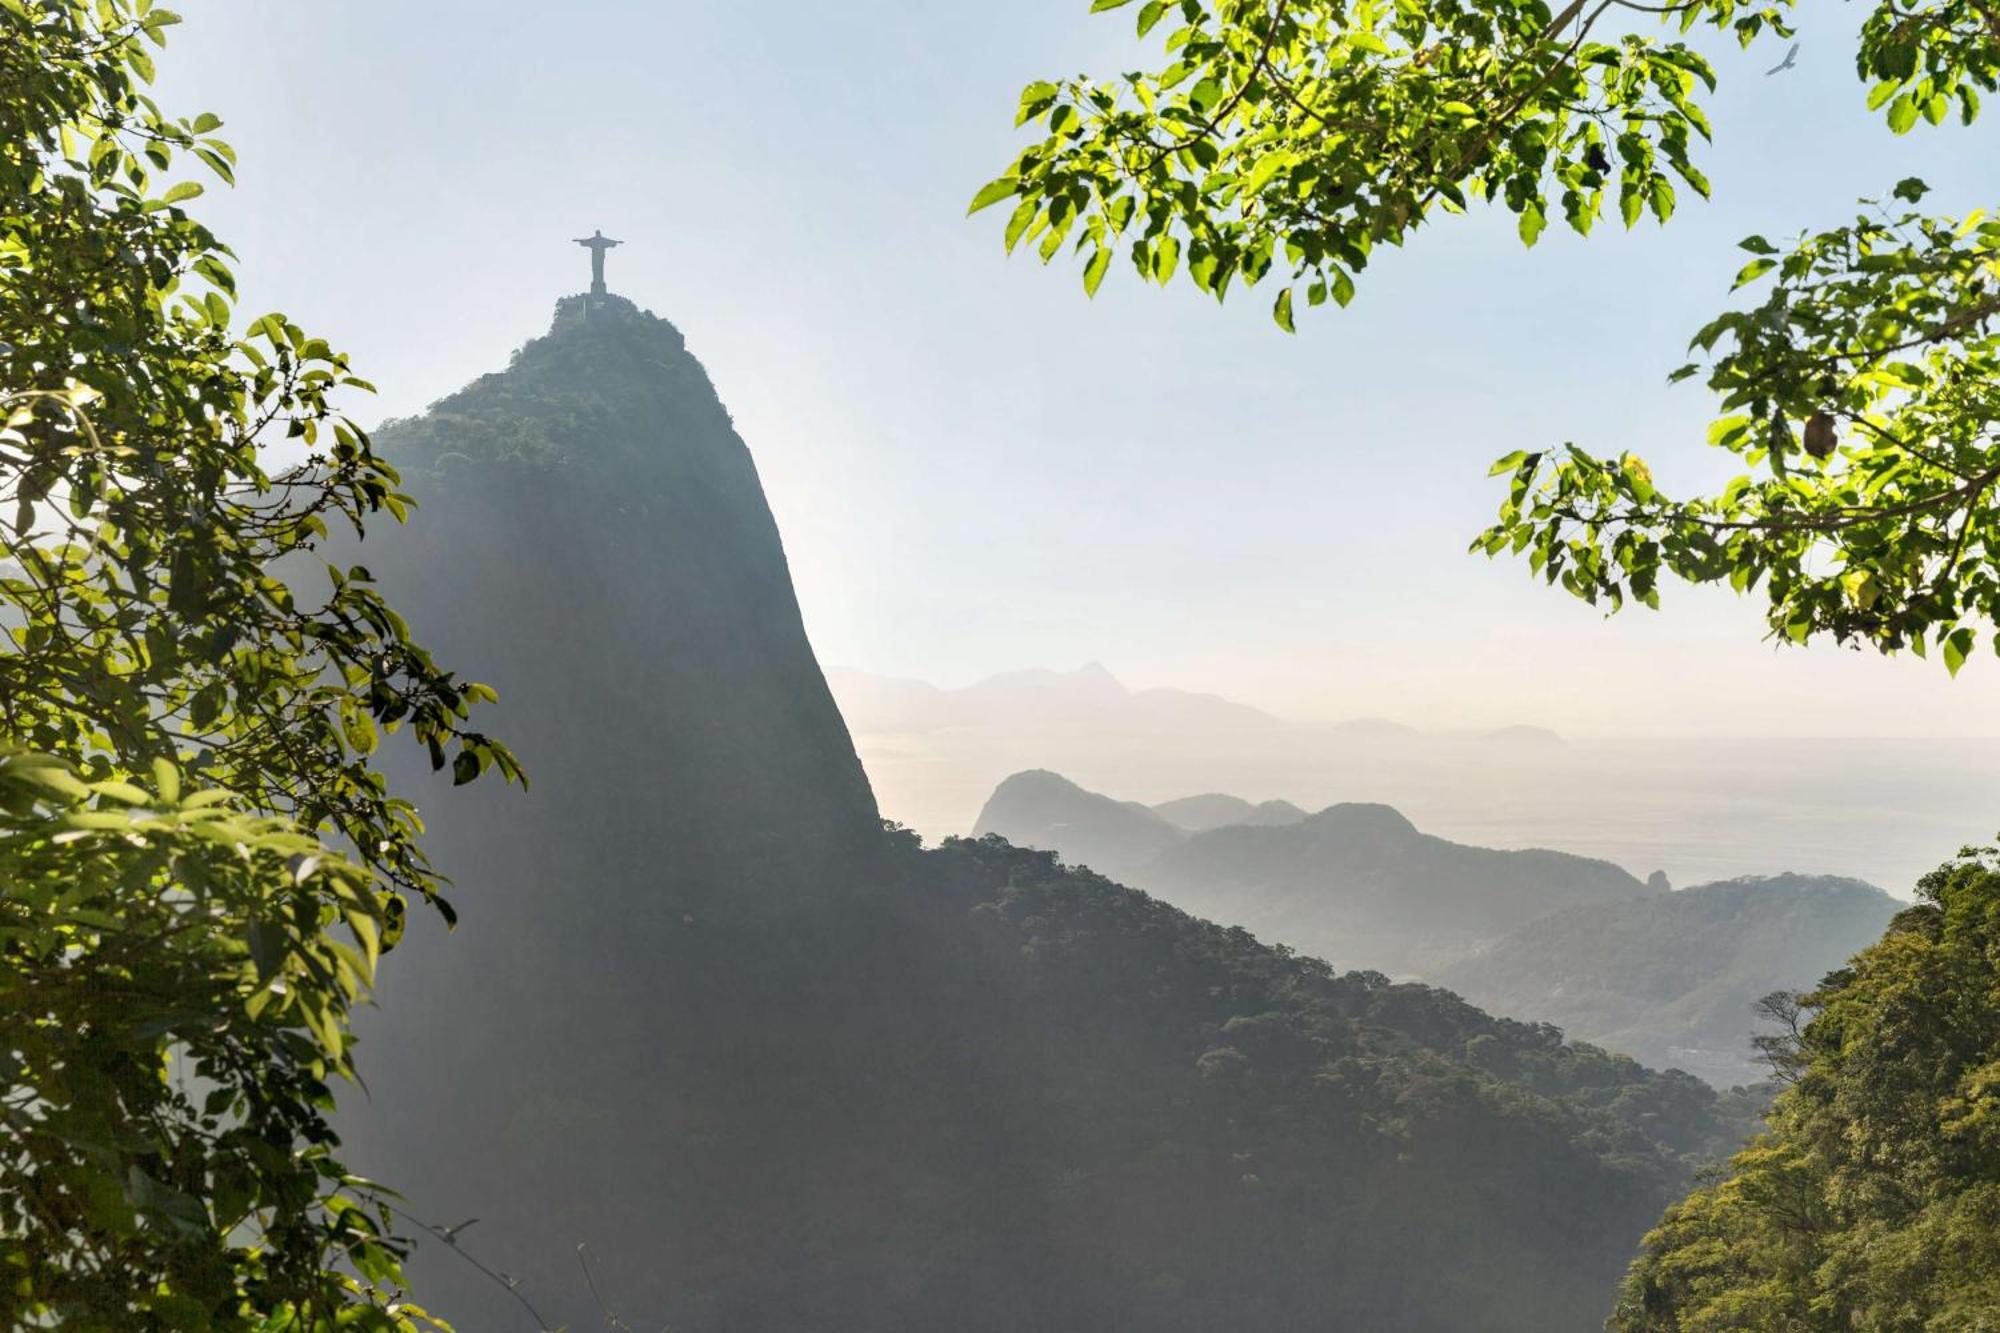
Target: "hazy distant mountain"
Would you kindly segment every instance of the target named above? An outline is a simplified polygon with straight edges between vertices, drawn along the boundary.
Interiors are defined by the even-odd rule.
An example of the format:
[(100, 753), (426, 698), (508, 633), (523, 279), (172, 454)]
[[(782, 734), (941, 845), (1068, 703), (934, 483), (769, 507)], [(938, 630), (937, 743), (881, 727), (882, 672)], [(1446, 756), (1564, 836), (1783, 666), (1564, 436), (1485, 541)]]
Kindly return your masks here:
[(1792, 739), (1757, 737), (1575, 737), (1531, 725), (1445, 728), (1366, 718), (1369, 700), (1330, 694), (1320, 708), (1362, 715), (1347, 722), (1290, 719), (1207, 694), (1131, 689), (1096, 665), (1077, 671), (1011, 673), (987, 684), (952, 690), (846, 670), (827, 673), (885, 814), (934, 839), (965, 831), (997, 784), (1010, 774), (1035, 767), (1060, 772), (1084, 786), (1153, 804), (1202, 792), (1284, 796), (1308, 810), (1352, 800), (1386, 801), (1431, 834), (1488, 847), (1557, 847), (1637, 869), (1662, 868), (1676, 884), (1703, 883), (1782, 868), (1804, 873), (1855, 875), (1901, 894), (1935, 863), (1939, 850), (1988, 840), (1993, 792), (2000, 787), (2000, 747), (1975, 739)]
[(1058, 774), (1045, 770), (1030, 770), (1010, 776), (995, 789), (973, 827), (974, 838), (996, 833), (1018, 846), (1059, 851), (1071, 865), (1085, 866), (1126, 883), (1143, 874), (1163, 853), (1182, 844), (1189, 835), (1232, 826), (1280, 827), (1304, 821), (1308, 814), (1288, 801), (1274, 800), (1256, 804), (1232, 795), (1208, 793), (1148, 806), (1090, 792)]
[(1458, 844), (1422, 833), (1390, 806), (1347, 803), (1330, 807), (1291, 826), (1225, 827), (1192, 837), (1161, 856), (1135, 878), (1138, 884), (1199, 915), (1246, 926), (1264, 940), (1284, 943), (1344, 967), (1368, 967), (1393, 975), (1426, 975), (1431, 968), (1536, 917), (1573, 905), (1633, 899), (1646, 892), (1643, 882), (1609, 862), (1546, 850), (1495, 850)]
[(995, 790), (973, 831), (974, 838), (996, 833), (1018, 846), (1060, 851), (1067, 862), (1122, 880), (1130, 868), (1145, 865), (1184, 839), (1182, 830), (1150, 808), (1086, 791), (1057, 774), (1039, 769), (1012, 775)]
[(1224, 826), (1241, 825), (1279, 826), (1296, 823), (1308, 817), (1306, 811), (1288, 801), (1274, 800), (1253, 804), (1239, 797), (1217, 793), (1209, 793), (1161, 803), (1151, 807), (1153, 812), (1186, 832), (1197, 833)]
[(827, 676), (855, 731), (916, 732), (965, 726), (1043, 728), (1083, 720), (1097, 730), (1151, 733), (1162, 736), (1222, 730), (1270, 731), (1287, 725), (1271, 714), (1209, 694), (1172, 689), (1130, 690), (1100, 663), (1090, 663), (1071, 672), (1034, 669), (997, 674), (956, 690), (834, 667)]
[(1211, 792), (1150, 807), (1091, 792), (1052, 772), (1031, 770), (1002, 782), (982, 814), (976, 832), (1051, 851), (1206, 917), (1348, 967), (1423, 978), (1509, 1017), (1555, 1024), (1572, 1037), (1627, 1054), (1653, 1067), (1679, 1067), (1725, 1087), (1764, 1077), (1751, 1052), (1755, 1002), (1769, 991), (1807, 987), (1875, 939), (1901, 904), (1878, 888), (1849, 878), (1791, 875), (1720, 882), (1676, 893), (1658, 874), (1643, 883), (1616, 865), (1555, 851), (1492, 851), (1426, 836), (1388, 805), (1340, 804), (1309, 816), (1284, 801), (1259, 804)]
[(1497, 1013), (1559, 1025), (1571, 1036), (1631, 1054), (1650, 1066), (1682, 1068), (1724, 1085), (1765, 1077), (1751, 1050), (1754, 1002), (1772, 990), (1808, 988), (1879, 937), (1893, 914), (1906, 905), (1861, 880), (1782, 875), (1710, 884), (1629, 901), (1576, 907), (1526, 924), (1503, 939), (1428, 978)]
[[(976, 833), (997, 833), (1018, 845), (1040, 848), (1160, 896), (1197, 915), (1250, 929), (1254, 934), (1347, 967), (1371, 968), (1393, 975), (1421, 974), (1540, 916), (1578, 904), (1635, 899), (1648, 891), (1644, 883), (1608, 862), (1545, 850), (1505, 851), (1466, 846), (1423, 834), (1388, 806), (1346, 803), (1297, 819), (1286, 802), (1260, 807), (1227, 796), (1206, 795), (1149, 808), (1090, 792), (1050, 772), (1017, 774), (1001, 784), (981, 814)], [(1177, 811), (1193, 830), (1176, 826)]]

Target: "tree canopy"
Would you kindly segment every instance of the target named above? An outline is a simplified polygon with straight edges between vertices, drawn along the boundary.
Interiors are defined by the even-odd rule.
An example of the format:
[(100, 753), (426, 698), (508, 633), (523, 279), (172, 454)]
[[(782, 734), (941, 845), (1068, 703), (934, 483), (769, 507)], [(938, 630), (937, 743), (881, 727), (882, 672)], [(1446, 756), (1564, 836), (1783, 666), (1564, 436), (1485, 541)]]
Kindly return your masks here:
[(146, 92), (174, 14), (145, 0), (0, 0), (0, 1228), (0, 1323), (85, 1329), (407, 1327), (422, 1313), (400, 1303), (399, 1253), (378, 1195), (339, 1166), (328, 1120), (334, 1081), (352, 1073), (347, 1015), (401, 929), (404, 893), (435, 899), (441, 883), (422, 852), (417, 812), (390, 792), (371, 761), (382, 732), (406, 729), (461, 780), (518, 770), (505, 748), (469, 726), (470, 709), (492, 693), (436, 665), (359, 566), (338, 567), (313, 554), (328, 535), (408, 510), (395, 474), (338, 406), (341, 393), (366, 390), (341, 354), (276, 313), (242, 321), (231, 253), (184, 207), (236, 163), (213, 115), (172, 116)]
[(2000, 980), (2000, 872), (1990, 851), (1966, 855), (1924, 879), (1918, 905), (1904, 912), (1881, 940), (1784, 1012), (1796, 1029), (1773, 1043), (1776, 1063), (1790, 1083), (1770, 1117), (1770, 1131), (1734, 1158), (1728, 1174), (1668, 1211), (1627, 1278), (1611, 1327), (1626, 1333), (1819, 1330), (1961, 1330), (1989, 1328), (2000, 1303), (2000, 1014), (1992, 1000)]
[[(1373, 251), (1484, 202), (1510, 209), (1531, 246), (1555, 217), (1585, 234), (1613, 207), (1625, 226), (1672, 217), (1683, 192), (1710, 193), (1696, 154), (1712, 130), (1702, 103), (1718, 81), (1701, 34), (1747, 43), (1793, 33), (1791, 2), (1582, 0), (1556, 11), (1537, 0), (1094, 0), (1093, 10), (1132, 10), (1140, 35), (1162, 37), (1162, 66), (1119, 76), (1036, 81), (1023, 91), (1016, 120), (1039, 137), (973, 199), (974, 210), (1012, 200), (1006, 246), (1032, 245), (1045, 263), (1069, 247), (1094, 294), (1122, 247), (1143, 279), (1165, 285), (1179, 273), (1220, 300), (1236, 285), (1272, 284), (1277, 324), (1293, 331), (1300, 305), (1348, 304)], [(1662, 493), (1643, 459), (1554, 445), (1501, 459), (1507, 497), (1474, 549), (1523, 556), (1537, 575), (1607, 609), (1658, 602), (1661, 572), (1764, 596), (1772, 634), (1793, 643), (1824, 635), (1886, 651), (1936, 652), (1954, 673), (2000, 621), (2000, 407), (2000, 221), (1923, 215), (1923, 182), (1902, 180), (1851, 223), (1780, 244), (1753, 235), (1736, 286), (1762, 299), (1724, 312), (1696, 333), (1678, 379), (1704, 375), (1721, 408), (1706, 442), (1739, 455), (1745, 471), (1715, 494), (1680, 500)], [(1863, 23), (1854, 61), (1868, 101), (1896, 132), (1975, 117), (2000, 78), (2000, 9), (1982, 0), (1886, 0)]]

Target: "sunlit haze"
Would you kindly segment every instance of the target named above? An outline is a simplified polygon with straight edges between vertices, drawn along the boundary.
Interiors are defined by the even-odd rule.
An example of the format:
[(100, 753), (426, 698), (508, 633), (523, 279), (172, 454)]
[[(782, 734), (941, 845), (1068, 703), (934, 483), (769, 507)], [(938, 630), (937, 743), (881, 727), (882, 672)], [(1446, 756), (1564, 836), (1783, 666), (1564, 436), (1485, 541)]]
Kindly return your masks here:
[[(2000, 288), (2000, 124), (2000, 0), (762, 0), (190, 0), (0, 0), (0, 1058), (0, 1328), (260, 1328), (667, 1329), (688, 1333), (1441, 1333), (2000, 1329)], [(1536, 576), (1545, 564), (1574, 586), (1661, 603), (1610, 615)]]
[(1113, 282), (1086, 304), (1072, 269), (1002, 257), (996, 219), (963, 217), (966, 199), (1018, 146), (1004, 127), (1017, 90), (1031, 77), (1118, 62), (1130, 28), (1067, 0), (1001, 6), (597, 4), (554, 17), (546, 5), (361, 3), (312, 8), (237, 0), (195, 8), (177, 44), (171, 77), (231, 121), (246, 181), (208, 209), (244, 258), (251, 307), (279, 307), (341, 341), (380, 388), (379, 414), (404, 416), (494, 365), (546, 324), (553, 298), (587, 283), (586, 256), (568, 242), (598, 227), (628, 243), (610, 256), (612, 287), (676, 322), (706, 365), (758, 458), (822, 661), (955, 686), (1003, 669), (1103, 661), (1130, 684), (1211, 690), (1302, 719), (1376, 715), (1436, 725), (1536, 724), (1600, 735), (2000, 735), (2000, 666), (1979, 660), (1954, 684), (1935, 663), (1773, 648), (1751, 603), (1670, 585), (1663, 614), (1602, 615), (1464, 550), (1499, 499), (1485, 466), (1501, 453), (1568, 440), (1648, 455), (1668, 487), (1715, 476), (1700, 440), (1712, 403), (1697, 386), (1665, 387), (1690, 333), (1723, 305), (1745, 233), (1785, 234), (1922, 171), (1943, 208), (1967, 209), (1997, 127), (1897, 142), (1859, 104), (1843, 47), (1857, 13), (1827, 5), (1806, 14), (1799, 68), (1782, 80), (1761, 77), (1766, 53), (1723, 52), (1711, 205), (1689, 202), (1673, 226), (1580, 241), (1558, 228), (1525, 252), (1504, 215), (1448, 220), (1378, 262), (1349, 310), (1314, 313), (1286, 338), (1255, 298), (1220, 309), (1191, 291)]

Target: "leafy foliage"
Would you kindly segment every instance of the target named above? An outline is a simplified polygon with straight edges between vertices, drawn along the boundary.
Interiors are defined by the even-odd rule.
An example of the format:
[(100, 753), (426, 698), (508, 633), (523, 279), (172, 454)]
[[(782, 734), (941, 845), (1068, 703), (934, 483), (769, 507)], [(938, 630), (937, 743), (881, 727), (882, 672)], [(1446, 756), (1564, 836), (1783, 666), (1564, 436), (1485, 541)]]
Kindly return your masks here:
[(1794, 1083), (1777, 1101), (1767, 1134), (1735, 1158), (1727, 1174), (1670, 1210), (1633, 1267), (1611, 1326), (1620, 1330), (1966, 1330), (1992, 1327), (2000, 1296), (2000, 1010), (2000, 870), (1991, 851), (1969, 855), (1925, 877), (1918, 906), (1903, 912), (1883, 939), (1802, 999), (1809, 1019), (1777, 1065)]
[[(1975, 214), (1961, 221), (1883, 212), (1780, 248), (1753, 236), (1738, 286), (1771, 281), (1760, 305), (1723, 314), (1695, 335), (1693, 347), (1712, 354), (1706, 379), (1726, 414), (1710, 427), (1709, 443), (1736, 453), (1751, 469), (1714, 496), (1679, 502), (1659, 493), (1647, 464), (1630, 454), (1606, 460), (1576, 448), (1511, 456), (1495, 466), (1511, 478), (1499, 520), (1474, 546), (1490, 554), (1525, 553), (1533, 570), (1584, 599), (1617, 609), (1628, 598), (1656, 607), (1662, 569), (1696, 582), (1726, 582), (1741, 593), (1764, 584), (1772, 633), (1796, 644), (1821, 633), (1885, 650), (1938, 648), (1953, 673), (1975, 650), (1978, 626), (2000, 623), (2000, 353), (2000, 223)], [(1921, 183), (1904, 182), (1899, 198), (1921, 198)]]
[[(407, 1326), (416, 1313), (396, 1305), (395, 1253), (331, 1156), (329, 1081), (349, 1073), (345, 1015), (398, 930), (404, 892), (434, 898), (440, 884), (418, 842), (422, 824), (371, 765), (381, 732), (405, 728), (460, 779), (519, 772), (507, 750), (466, 724), (487, 691), (438, 667), (359, 566), (341, 569), (313, 556), (328, 534), (408, 510), (394, 473), (336, 405), (340, 391), (365, 388), (341, 355), (276, 313), (259, 317), (239, 335), (231, 254), (182, 207), (203, 189), (181, 169), (230, 181), (235, 160), (214, 116), (172, 117), (145, 92), (174, 14), (145, 0), (0, 0), (0, 626), (0, 811), (0, 1161), (10, 1213), (0, 1302), (11, 1320), (90, 1328)], [(356, 939), (351, 947), (327, 933), (340, 920)], [(176, 1065), (205, 1087), (172, 1083)]]
[[(1169, 64), (1156, 72), (1032, 83), (1022, 94), (1016, 123), (1036, 125), (1046, 135), (973, 198), (974, 209), (1018, 199), (1006, 229), (1006, 244), (1033, 243), (1046, 263), (1073, 237), (1093, 294), (1122, 242), (1141, 276), (1164, 285), (1182, 265), (1198, 287), (1220, 299), (1238, 276), (1251, 285), (1280, 269), (1274, 317), (1289, 331), (1299, 284), (1309, 304), (1347, 304), (1375, 246), (1400, 243), (1438, 212), (1463, 212), (1476, 199), (1498, 200), (1518, 216), (1521, 238), (1532, 245), (1554, 213), (1585, 234), (1611, 204), (1628, 227), (1647, 212), (1664, 222), (1677, 206), (1677, 182), (1705, 196), (1710, 186), (1693, 160), (1693, 145), (1711, 132), (1696, 98), (1716, 85), (1710, 63), (1689, 45), (1606, 28), (1615, 3), (1576, 1), (1554, 14), (1542, 0), (1480, 0), (1472, 4), (1330, 0), (1148, 0), (1136, 11), (1139, 34), (1164, 29)], [(1784, 32), (1787, 1), (1693, 0), (1664, 9), (1684, 31), (1700, 24), (1729, 29), (1746, 43), (1765, 30)], [(1093, 10), (1123, 9), (1133, 0), (1096, 0)]]
[[(395, 1288), (402, 1251), (369, 1187), (342, 1172), (323, 1115), (334, 1077), (352, 1077), (346, 1016), (371, 983), (382, 943), (398, 929), (401, 901), (361, 865), (329, 851), (288, 821), (242, 812), (226, 790), (183, 791), (178, 770), (159, 760), (150, 790), (122, 778), (86, 782), (50, 756), (0, 753), (0, 923), (0, 1015), (0, 1321), (13, 1328), (51, 1317), (72, 1328), (318, 1327), (344, 1305), (375, 1306), (367, 1283)], [(374, 1327), (412, 1328), (425, 1319), (419, 1308), (380, 1309)], [(352, 1271), (328, 1271), (321, 1256), (338, 1253)], [(289, 1325), (263, 1325), (261, 1318), (291, 1311)]]
[[(358, 530), (371, 515), (407, 512), (394, 472), (334, 405), (340, 388), (366, 388), (341, 356), (279, 315), (263, 315), (233, 338), (235, 280), (227, 250), (179, 205), (201, 193), (197, 181), (165, 182), (184, 153), (227, 179), (232, 158), (212, 116), (170, 119), (141, 91), (172, 14), (133, 0), (106, 8), (79, 2), (0, 6), (6, 97), (0, 104), (0, 374), (7, 420), (0, 442), (0, 538), (7, 556), (0, 605), (18, 624), (0, 664), (0, 713), (9, 734), (42, 751), (145, 761), (191, 748), (190, 775), (314, 824), (329, 823), (399, 887), (429, 893), (437, 885), (417, 845), (414, 812), (388, 795), (368, 764), (382, 727), (408, 726), (441, 767), (451, 744), (467, 777), (495, 765), (514, 775), (505, 750), (461, 725), (482, 692), (436, 667), (373, 587), (366, 569), (324, 567), (325, 601), (303, 600), (273, 566), (305, 557), (335, 523)], [(275, 432), (306, 453), (293, 467), (271, 472), (263, 443)]]
[[(1629, 1216), (1666, 1197), (1755, 1123), (1759, 1098), (1724, 1098), (1689, 1075), (1652, 1073), (1625, 1057), (1565, 1040), (1555, 1027), (1493, 1018), (1446, 992), (1365, 972), (1342, 972), (1052, 860), (990, 840), (949, 842), (913, 868), (936, 896), (969, 903), (978, 951), (953, 968), (1016, 1010), (1003, 1021), (1051, 1045), (1045, 1093), (1064, 1114), (1039, 1117), (1053, 1164), (1072, 1159), (1089, 1174), (1063, 1215), (1132, 1217), (1130, 1239), (1077, 1237), (1107, 1269), (1178, 1275), (1177, 1301), (1162, 1308), (1144, 1286), (1119, 1302), (1150, 1328), (1325, 1322), (1358, 1327), (1448, 1326), (1476, 1303), (1487, 1327), (1558, 1328), (1594, 1325), (1604, 1305), (1601, 1272), (1630, 1247)], [(1104, 1133), (1087, 1154), (1064, 1145), (1091, 1123)]]
[[(1169, 63), (1158, 72), (1030, 84), (1017, 117), (1044, 134), (973, 199), (975, 209), (1015, 199), (1006, 244), (1035, 243), (1046, 262), (1074, 237), (1092, 293), (1125, 240), (1142, 276), (1164, 283), (1180, 268), (1220, 299), (1235, 276), (1253, 283), (1280, 268), (1274, 318), (1289, 332), (1300, 284), (1309, 303), (1347, 302), (1374, 245), (1400, 242), (1435, 213), (1494, 199), (1519, 215), (1522, 239), (1532, 245), (1554, 211), (1585, 233), (1614, 198), (1625, 224), (1672, 215), (1678, 184), (1708, 193), (1691, 148), (1710, 131), (1697, 99), (1716, 77), (1704, 56), (1686, 44), (1604, 27), (1624, 10), (1657, 15), (1683, 32), (1725, 28), (1743, 42), (1789, 31), (1790, 4), (1687, 0), (1656, 7), (1605, 0), (1550, 11), (1540, 0), (1479, 0), (1469, 5), (1332, 0), (1149, 0), (1137, 12), (1141, 36), (1166, 26)], [(1995, 550), (2000, 378), (1991, 321), (2000, 311), (2000, 223), (1920, 216), (1921, 181), (1896, 186), (1897, 205), (1783, 246), (1752, 236), (1737, 286), (1773, 279), (1761, 305), (1725, 313), (1695, 336), (1723, 411), (1708, 442), (1740, 455), (1749, 470), (1711, 497), (1671, 500), (1636, 456), (1603, 457), (1574, 446), (1513, 454), (1495, 467), (1510, 483), (1498, 520), (1474, 549), (1525, 556), (1543, 578), (1614, 612), (1631, 601), (1657, 606), (1661, 572), (1763, 594), (1773, 635), (1791, 643), (1823, 635), (1888, 652), (1935, 650), (1955, 673), (1989, 630), (2000, 652), (2000, 545)], [(1864, 22), (1855, 60), (1870, 103), (1897, 133), (1956, 114), (1969, 125), (2000, 78), (2000, 13), (1982, 0), (1885, 0)], [(1097, 0), (1094, 10), (1122, 9), (1132, 0)]]

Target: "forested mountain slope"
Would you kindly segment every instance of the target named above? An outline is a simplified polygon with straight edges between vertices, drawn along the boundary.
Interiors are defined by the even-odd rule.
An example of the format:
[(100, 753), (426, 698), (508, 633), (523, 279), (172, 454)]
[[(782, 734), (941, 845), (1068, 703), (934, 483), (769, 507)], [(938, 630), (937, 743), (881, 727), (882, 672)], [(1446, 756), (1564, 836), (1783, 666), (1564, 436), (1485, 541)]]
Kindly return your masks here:
[(1917, 904), (1898, 914), (1882, 938), (1806, 996), (1801, 1029), (1782, 1062), (1790, 1085), (1775, 1105), (1769, 1133), (1736, 1157), (1729, 1171), (1669, 1211), (1634, 1266), (1611, 1326), (1623, 1333), (1742, 1333), (1824, 1329), (1974, 1333), (2000, 1327), (2000, 1013), (2000, 877), (1991, 848), (1952, 862), (1923, 879)]
[(1703, 885), (1629, 901), (1575, 907), (1529, 923), (1490, 947), (1429, 977), (1493, 1012), (1556, 1024), (1573, 1037), (1630, 1054), (1650, 1066), (1684, 1068), (1722, 1085), (1753, 1082), (1769, 1076), (1752, 1045), (1755, 1004), (1772, 991), (1808, 989), (1876, 939), (1903, 904), (1871, 885), (1838, 877), (1782, 875)]
[[(360, 553), (429, 641), (501, 689), (493, 723), (530, 766), (530, 793), (458, 791), (411, 774), (464, 921), (448, 938), (427, 915), (413, 922), (358, 1057), (373, 1095), (342, 1110), (352, 1164), (404, 1187), (412, 1209), (441, 1223), (479, 1217), (461, 1246), (518, 1278), (552, 1326), (603, 1323), (576, 1267), (587, 1241), (605, 1298), (637, 1328), (666, 1322), (682, 1333), (919, 1330), (1579, 1330), (1596, 1327), (1636, 1240), (1703, 1162), (1739, 1140), (1751, 1117), (1698, 1081), (1562, 1042), (1554, 1029), (1492, 1019), (1444, 992), (1332, 971), (1030, 851), (972, 841), (927, 851), (884, 831), (802, 630), (774, 525), (741, 440), (673, 327), (618, 300), (571, 299), (511, 366), (378, 437), (424, 506), (409, 530), (373, 534)], [(423, 1296), (468, 1329), (530, 1327), (514, 1297), (435, 1243), (417, 1261)]]

